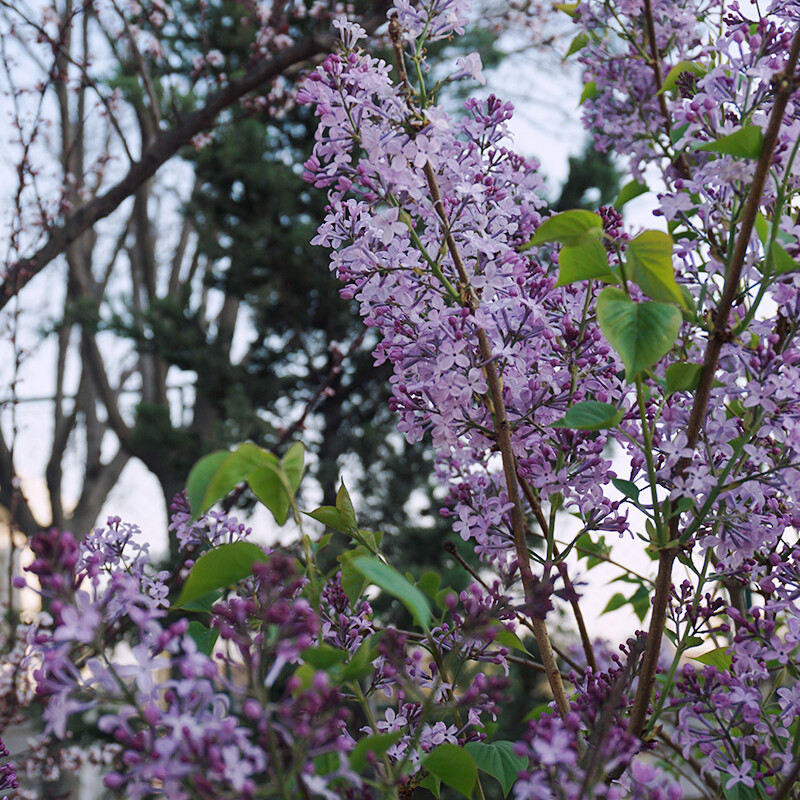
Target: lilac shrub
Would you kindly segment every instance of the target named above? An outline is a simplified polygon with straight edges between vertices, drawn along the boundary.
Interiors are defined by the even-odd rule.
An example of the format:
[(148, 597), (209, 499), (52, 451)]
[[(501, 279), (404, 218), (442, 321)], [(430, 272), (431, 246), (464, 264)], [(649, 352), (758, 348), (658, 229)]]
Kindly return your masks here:
[[(56, 530), (34, 538), (32, 566), (48, 613), (25, 639), (25, 656), (40, 663), (36, 676), (48, 748), (77, 735), (78, 721), (109, 741), (105, 785), (120, 796), (195, 798), (405, 798), (448, 787), (464, 796), (483, 798), (487, 774), (518, 800), (679, 800), (685, 787), (703, 798), (786, 800), (800, 775), (798, 750), (800, 446), (798, 169), (800, 28), (795, 4), (778, 0), (762, 13), (713, 0), (592, 0), (563, 6), (579, 31), (570, 48), (584, 67), (583, 114), (599, 148), (614, 148), (633, 176), (613, 207), (548, 214), (538, 165), (511, 150), (507, 128), (514, 108), (494, 95), (467, 100), (458, 114), (435, 103), (445, 83), (483, 80), (477, 53), (459, 59), (449, 74), (427, 62), (427, 46), (463, 34), (471, 13), (465, 0), (398, 1), (388, 14), (392, 64), (365, 50), (366, 34), (357, 24), (339, 19), (340, 44), (309, 77), (297, 99), (311, 106), (320, 121), (305, 177), (329, 199), (315, 242), (331, 249), (331, 266), (379, 338), (374, 360), (392, 365), (392, 407), (409, 442), (431, 441), (453, 531), (481, 560), (468, 589), (456, 595), (434, 574), (403, 576), (386, 563), (379, 533), (360, 530), (348, 493), (307, 514), (333, 533), (316, 540), (307, 533), (297, 495), (304, 464), (298, 444), (280, 458), (251, 444), (201, 459), (173, 508), (172, 524), (184, 559), (172, 572), (155, 569), (134, 528), (114, 519), (82, 541)], [(619, 648), (596, 646), (582, 616), (577, 566), (612, 562), (635, 594), (619, 597), (649, 624)], [(516, 742), (492, 739), (490, 731), (507, 703), (509, 665), (518, 662), (543, 674), (553, 698), (547, 708), (531, 709), (527, 730)], [(250, 529), (212, 507), (243, 483), (281, 525), (291, 518), (300, 536), (293, 551), (266, 550), (251, 541)], [(613, 559), (604, 538), (612, 533), (646, 549), (658, 566), (654, 580)], [(625, 201), (649, 191), (662, 229), (631, 230), (620, 213)], [(372, 611), (370, 584), (398, 600), (413, 621), (401, 629)], [(563, 606), (573, 613), (581, 648), (554, 645), (553, 609)], [(346, 545), (334, 570), (322, 575), (316, 558), (335, 532)], [(625, 456), (624, 475), (612, 466), (611, 449)]]
[[(648, 742), (684, 651), (703, 641), (694, 625), (666, 629), (673, 567), (678, 557), (695, 575), (698, 592), (719, 578), (737, 615), (744, 617), (749, 586), (733, 576), (749, 559), (765, 559), (798, 527), (798, 452), (793, 433), (798, 423), (796, 232), (793, 209), (798, 138), (796, 75), (800, 37), (791, 4), (777, 2), (755, 20), (734, 4), (644, 2), (585, 2), (566, 9), (581, 30), (572, 46), (585, 66), (585, 116), (600, 148), (612, 146), (628, 161), (634, 180), (622, 196), (649, 191), (643, 180), (659, 181), (658, 210), (669, 230), (627, 234), (615, 208), (596, 215), (575, 211), (542, 220), (535, 165), (522, 162), (504, 143), (510, 107), (493, 97), (465, 103), (463, 117), (453, 120), (433, 103), (437, 86), (426, 86), (425, 35), (418, 13), (399, 6), (392, 32), (397, 76), (359, 47), (359, 28), (344, 24), (342, 50), (327, 59), (308, 83), (301, 100), (315, 104), (320, 123), (306, 178), (328, 191), (329, 209), (316, 241), (334, 249), (331, 263), (369, 324), (382, 332), (375, 360), (393, 363), (394, 403), (410, 441), (429, 431), (438, 453), (438, 475), (449, 488), (454, 528), (501, 575), (521, 578), (533, 622), (547, 610), (534, 602), (535, 587), (548, 584), (557, 561), (557, 511), (569, 510), (581, 523), (581, 537), (613, 530), (643, 538), (659, 562), (650, 628), (636, 689), (622, 729)], [(650, 703), (665, 629), (677, 647), (652, 717)], [(629, 454), (630, 472), (623, 479), (613, 473), (603, 449), (612, 440)], [(449, 2), (424, 5), (455, 32), (459, 17)], [(550, 681), (564, 726), (572, 713), (557, 674)], [(574, 751), (592, 757), (591, 732), (573, 725)], [(527, 520), (547, 542), (544, 556), (527, 548)], [(646, 519), (644, 530), (631, 528), (623, 505), (633, 505)], [(625, 496), (624, 504), (608, 499), (611, 481)], [(546, 662), (547, 636), (540, 626), (536, 636)], [(541, 561), (541, 576), (531, 574), (530, 561)], [(604, 716), (626, 710), (625, 697)], [(606, 718), (606, 745), (614, 726)], [(776, 771), (788, 777), (789, 762)]]

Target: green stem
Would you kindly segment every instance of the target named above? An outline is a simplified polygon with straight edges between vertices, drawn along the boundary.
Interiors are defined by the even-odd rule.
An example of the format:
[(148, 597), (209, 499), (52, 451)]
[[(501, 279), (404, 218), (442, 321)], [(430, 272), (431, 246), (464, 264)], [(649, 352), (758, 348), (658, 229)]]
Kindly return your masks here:
[(653, 507), (653, 517), (657, 541), (653, 544), (662, 545), (666, 543), (666, 537), (664, 533), (657, 492), (657, 483), (652, 445), (653, 438), (652, 431), (647, 419), (647, 410), (642, 379), (638, 376), (635, 380), (637, 399), (637, 404), (639, 408), (644, 447), (643, 451), (645, 457)]
[[(686, 631), (677, 646), (670, 668), (664, 681), (658, 701), (647, 725), (645, 735), (652, 731), (669, 695), (669, 691), (680, 663), (683, 653), (687, 649), (686, 640), (692, 628), (688, 625)], [(691, 608), (695, 611), (701, 599), (701, 593), (706, 577), (708, 568), (711, 562), (711, 551), (707, 550), (702, 570)]]

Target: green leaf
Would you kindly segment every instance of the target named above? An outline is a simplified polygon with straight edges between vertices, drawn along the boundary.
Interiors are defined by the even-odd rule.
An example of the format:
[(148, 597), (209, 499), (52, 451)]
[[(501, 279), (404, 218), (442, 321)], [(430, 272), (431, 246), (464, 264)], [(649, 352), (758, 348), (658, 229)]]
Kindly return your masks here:
[(401, 739), (404, 734), (403, 730), (387, 733), (375, 734), (367, 736), (359, 740), (349, 755), (349, 762), (352, 769), (356, 772), (360, 772), (364, 770), (367, 765), (367, 757), (368, 753), (372, 753), (378, 758), (382, 757), (390, 747)]
[(303, 663), (293, 672), (293, 677), (297, 679), (298, 683), (292, 690), (292, 694), (296, 696), (300, 693), (308, 691), (311, 686), (318, 671), (310, 664)]
[(530, 653), (527, 649), (516, 633), (504, 627), (495, 634), (494, 638), (495, 642), (511, 649), (515, 649), (521, 652)]
[(676, 303), (682, 307), (686, 301), (675, 279), (672, 257), (673, 243), (672, 238), (662, 231), (649, 230), (642, 233), (629, 242), (626, 252), (627, 261), (631, 269), (629, 275), (652, 300)]
[(666, 380), (666, 388), (667, 394), (672, 394), (676, 392), (693, 391), (697, 388), (702, 370), (702, 364), (683, 362), (679, 362), (671, 365), (667, 368), (665, 376)]
[(634, 584), (638, 586), (642, 584), (641, 578), (626, 573), (622, 573), (611, 579), (610, 583), (619, 582), (624, 582)]
[(305, 514), (326, 526), (338, 532), (345, 533), (341, 513), (338, 509), (332, 506), (322, 506), (311, 512), (304, 512)]
[(196, 599), (185, 603), (180, 607), (184, 610), (200, 612), (201, 613), (210, 613), (212, 605), (223, 596), (223, 592), (219, 590), (215, 590)]
[(589, 43), (590, 39), (588, 34), (584, 32), (581, 32), (574, 37), (564, 58), (567, 58), (584, 48)]
[(561, 11), (571, 17), (575, 17), (579, 3), (556, 3), (553, 7), (557, 10)]
[(358, 532), (357, 520), (353, 504), (343, 480), (336, 495), (336, 507), (340, 512), (341, 516), (341, 520), (346, 532)]
[(622, 187), (614, 203), (614, 207), (619, 210), (626, 204), (637, 197), (648, 192), (649, 188), (643, 183), (634, 179), (630, 181)]
[(436, 775), (428, 774), (418, 785), (422, 788), (426, 789), (432, 793), (436, 798), (440, 798), (441, 788), (441, 781)]
[(671, 127), (669, 131), (669, 136), (670, 140), (673, 144), (677, 144), (684, 135), (689, 127), (689, 123), (684, 123), (683, 125)]
[(603, 536), (599, 536), (597, 542), (593, 541), (590, 533), (583, 533), (573, 543), (578, 550), (578, 558), (587, 558), (587, 569), (591, 569), (603, 563), (606, 563), (606, 558), (611, 554), (611, 548), (607, 545)]
[(611, 598), (604, 609), (600, 614), (604, 614), (618, 609), (627, 604), (628, 600), (622, 593), (615, 593)]
[(748, 787), (741, 783), (736, 783), (729, 789), (723, 789), (725, 800), (759, 800), (762, 796), (759, 791), (755, 787)]
[(694, 298), (689, 288), (685, 285), (681, 284), (679, 286), (683, 299), (681, 311), (684, 320), (691, 323), (696, 322), (697, 311)]
[(553, 423), (549, 427), (595, 431), (616, 426), (623, 417), (624, 412), (618, 409), (612, 404), (593, 401), (584, 401), (575, 404), (568, 409), (565, 416)]
[(272, 514), (277, 524), (281, 525), (285, 524), (290, 507), (290, 500), (285, 483), (285, 479), (280, 463), (276, 458), (275, 463), (251, 471), (247, 478), (248, 485), (255, 496)]
[(449, 586), (445, 586), (436, 593), (434, 600), (438, 607), (443, 610), (447, 607), (449, 598), (452, 595), (457, 597), (457, 593)]
[(318, 646), (304, 649), (301, 653), (303, 661), (310, 664), (317, 669), (326, 670), (330, 667), (343, 662), (347, 659), (347, 652), (328, 645), (323, 644)]
[(368, 549), (372, 552), (378, 551), (384, 534), (380, 531), (371, 531), (362, 529), (358, 531), (358, 536), (357, 541), (362, 544), (366, 545)]
[(618, 277), (610, 268), (606, 250), (602, 242), (597, 238), (590, 235), (585, 235), (574, 245), (565, 245), (559, 253), (559, 274), (557, 286), (564, 286), (580, 280), (599, 279), (609, 283), (618, 283)]
[(629, 601), (633, 609), (640, 621), (644, 619), (651, 607), (651, 598), (649, 588), (641, 585), (631, 597)]
[(544, 703), (534, 707), (525, 717), (523, 721), (537, 720), (542, 716), (546, 714), (552, 715), (552, 709), (550, 703)]
[(337, 560), (341, 565), (341, 581), (342, 587), (351, 604), (355, 603), (362, 595), (366, 587), (368, 582), (360, 571), (353, 566), (354, 559), (363, 556), (368, 556), (369, 552), (365, 547), (359, 546), (354, 549), (346, 551), (337, 556)]
[(445, 743), (437, 747), (421, 760), (422, 766), (429, 772), (440, 778), (442, 782), (446, 784), (464, 796), (470, 798), (477, 776), (477, 767), (473, 758), (465, 749), (449, 743)]
[(253, 470), (279, 464), (278, 459), (271, 453), (251, 443), (247, 442), (242, 444), (233, 451), (213, 453), (203, 458), (193, 469), (187, 481), (187, 494), (190, 499), (190, 504), (195, 518), (209, 509), (217, 502), (228, 495), (236, 486), (246, 480)]
[(769, 234), (769, 224), (763, 214), (759, 211), (756, 215), (755, 222), (755, 228), (762, 244), (766, 244)]
[(189, 635), (194, 641), (199, 651), (208, 656), (212, 653), (219, 634), (218, 630), (214, 629), (209, 629), (197, 620), (191, 620), (189, 624), (187, 631)]
[(584, 86), (579, 101), (579, 105), (583, 104), (587, 99), (590, 99), (597, 95), (599, 90), (595, 81), (588, 81)]
[(541, 223), (531, 241), (532, 245), (550, 242), (559, 242), (564, 245), (571, 246), (576, 246), (588, 231), (594, 231), (599, 238), (602, 233), (602, 220), (596, 213), (581, 209), (577, 209), (563, 212), (552, 216)]
[(625, 496), (634, 501), (638, 501), (640, 490), (632, 481), (617, 478), (613, 478), (612, 481), (613, 486)]
[(352, 560), (353, 567), (372, 583), (401, 601), (412, 614), (423, 628), (427, 629), (430, 622), (430, 609), (427, 599), (423, 593), (392, 567), (368, 556), (361, 556)]
[(800, 264), (792, 258), (780, 244), (773, 242), (771, 250), (775, 274), (781, 275), (800, 270)]
[(186, 491), (193, 518), (197, 518), (200, 514), (208, 485), (223, 463), (231, 453), (227, 451), (218, 451), (201, 458), (193, 467), (187, 479)]
[(338, 770), (341, 764), (338, 753), (332, 752), (326, 752), (321, 755), (314, 757), (312, 761), (315, 775), (327, 775)]
[(611, 345), (621, 357), (626, 369), (626, 378), (630, 383), (644, 370), (652, 366), (672, 349), (682, 322), (681, 312), (674, 305), (657, 302), (634, 303), (622, 290), (607, 286), (601, 293), (597, 302), (597, 317), (602, 331)]
[(255, 495), (270, 511), (278, 525), (285, 524), (294, 498), (303, 476), (305, 447), (298, 442), (292, 445), (280, 461), (271, 454), (264, 466), (254, 470), (246, 477), (248, 485)]
[(441, 576), (437, 573), (432, 571), (428, 571), (421, 576), (417, 583), (418, 588), (433, 600), (441, 584)]
[(295, 442), (287, 451), (281, 460), (281, 465), (286, 476), (293, 495), (297, 492), (304, 472), (304, 464), (305, 446), (300, 442)]
[(732, 663), (732, 658), (729, 654), (729, 648), (727, 646), (714, 649), (697, 657), (692, 657), (692, 659), (705, 665), (712, 666), (723, 672), (728, 671)]
[(689, 61), (681, 61), (670, 69), (658, 94), (675, 89), (678, 78), (684, 73), (690, 72), (697, 76), (702, 76), (706, 74), (705, 69), (695, 62)]
[(221, 545), (202, 555), (194, 564), (173, 607), (183, 609), (185, 604), (203, 596), (214, 590), (225, 588), (251, 575), (253, 564), (267, 560), (267, 556), (261, 548), (250, 542), (241, 541)]
[(697, 150), (729, 155), (755, 160), (759, 159), (763, 146), (763, 133), (761, 127), (754, 125), (747, 125), (733, 133), (711, 142), (706, 143), (696, 148)]
[(347, 663), (336, 667), (331, 670), (331, 675), (337, 683), (344, 683), (355, 680), (359, 680), (374, 671), (372, 663), (377, 656), (376, 636), (370, 636), (363, 642)]
[(519, 772), (528, 766), (528, 759), (515, 754), (513, 749), (514, 745), (509, 741), (497, 741), (492, 743), (478, 742), (473, 742), (466, 744), (464, 749), (473, 757), (478, 769), (494, 777), (501, 786), (505, 798), (516, 781)]

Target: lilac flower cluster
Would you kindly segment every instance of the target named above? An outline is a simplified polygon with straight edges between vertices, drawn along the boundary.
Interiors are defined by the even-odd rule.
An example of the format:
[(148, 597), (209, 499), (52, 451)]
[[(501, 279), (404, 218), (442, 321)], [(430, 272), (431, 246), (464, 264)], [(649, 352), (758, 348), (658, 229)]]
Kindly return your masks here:
[[(265, 693), (275, 684), (285, 665), (297, 661), (300, 652), (314, 642), (319, 628), (316, 615), (299, 593), (304, 584), (291, 559), (275, 554), (254, 568), (251, 596), (233, 596), (215, 605), (210, 624), (232, 648), (215, 659), (199, 650), (185, 618), (166, 624), (167, 572), (152, 572), (146, 547), (136, 543), (137, 529), (114, 518), (79, 544), (70, 534), (52, 531), (33, 538), (31, 545), (37, 557), (31, 567), (52, 610), (52, 626), (41, 625), (34, 644), (43, 661), (37, 675), (39, 697), (44, 706), (45, 733), (63, 739), (69, 736), (70, 718), (75, 714), (101, 713), (97, 725), (117, 743), (116, 768), (105, 776), (106, 785), (130, 798), (150, 796), (155, 789), (172, 798), (254, 798), (257, 786), (279, 772), (304, 771), (318, 753), (348, 748), (341, 736), (341, 695), (320, 672), (306, 689), (290, 684), (280, 702), (269, 702)], [(114, 656), (114, 641), (129, 643), (129, 656)]]
[[(331, 265), (345, 284), (344, 295), (358, 300), (367, 325), (379, 328), (383, 337), (375, 352), (376, 363), (390, 362), (394, 367), (392, 408), (400, 414), (400, 430), (413, 442), (428, 432), (439, 454), (437, 473), (450, 487), (454, 528), (486, 559), (501, 562), (509, 559), (508, 499), (497, 463), (484, 357), (478, 347), (478, 330), (486, 333), (499, 372), (520, 473), (545, 504), (555, 494), (591, 528), (625, 529), (625, 523), (601, 489), (613, 476), (603, 452), (606, 436), (549, 428), (572, 403), (591, 398), (606, 402), (620, 401), (623, 391), (616, 362), (588, 310), (593, 290), (576, 286), (556, 289), (551, 263), (520, 253), (540, 221), (542, 182), (536, 164), (520, 158), (503, 144), (512, 107), (491, 95), (486, 101), (468, 100), (459, 120), (430, 104), (424, 86), (413, 97), (410, 88), (392, 84), (389, 67), (358, 48), (361, 31), (345, 24), (341, 52), (330, 56), (309, 80), (298, 99), (315, 105), (320, 120), (314, 154), (306, 164), (308, 181), (330, 189), (328, 213), (313, 242), (335, 248)], [(416, 41), (422, 26), (401, 7), (396, 20), (406, 40)], [(449, 7), (442, 25), (457, 28), (458, 14)]]
[(800, 658), (800, 607), (797, 602), (800, 583), (800, 550), (795, 546), (789, 546), (758, 563), (751, 562), (736, 572), (736, 578), (764, 595), (764, 605), (744, 614), (734, 608), (725, 609), (736, 628), (729, 648), (720, 648), (715, 659), (701, 668), (686, 664), (672, 704), (678, 708), (677, 740), (686, 756), (697, 749), (702, 754), (704, 772), (718, 776), (727, 791), (738, 785), (751, 788), (757, 784), (774, 790), (795, 764), (793, 731), (800, 711), (800, 684), (796, 676), (796, 666)]
[[(489, 609), (496, 610), (498, 599), (496, 592), (485, 593), (475, 584), (456, 598), (453, 594), (448, 605), (450, 621), (432, 628), (427, 641), (410, 641), (406, 635), (389, 629), (383, 630), (378, 641), (373, 668), (365, 694), (381, 706), (382, 718), (376, 718), (374, 725), (361, 728), (363, 733), (398, 733), (403, 735), (386, 751), (390, 763), (411, 765), (411, 771), (404, 780), (413, 786), (424, 775), (421, 760), (436, 747), (445, 743), (462, 745), (470, 741), (483, 741), (487, 719), (496, 720), (505, 701), (509, 682), (505, 676), (496, 674), (491, 665), (497, 665), (506, 675), (509, 650), (494, 639), (503, 627)], [(475, 671), (469, 664), (477, 665), (482, 662), (490, 664), (484, 671)], [(511, 611), (500, 614), (506, 618)]]
[(227, 542), (241, 541), (252, 533), (252, 529), (239, 522), (237, 518), (212, 509), (197, 519), (193, 518), (185, 491), (176, 495), (172, 501), (169, 531), (175, 535), (181, 549), (191, 551), (197, 548), (211, 547)]

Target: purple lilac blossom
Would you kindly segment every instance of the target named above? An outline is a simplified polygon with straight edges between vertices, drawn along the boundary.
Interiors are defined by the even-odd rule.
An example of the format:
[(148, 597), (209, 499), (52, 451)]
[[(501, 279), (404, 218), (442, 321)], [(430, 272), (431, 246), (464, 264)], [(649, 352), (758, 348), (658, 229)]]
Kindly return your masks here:
[[(493, 422), (485, 401), (487, 386), (476, 338), (478, 328), (487, 332), (502, 377), (505, 401), (521, 473), (543, 499), (562, 494), (564, 506), (580, 517), (588, 528), (626, 530), (625, 519), (601, 489), (614, 476), (603, 451), (607, 436), (549, 428), (573, 402), (591, 398), (613, 403), (623, 398), (618, 364), (593, 319), (588, 317), (586, 286), (556, 287), (551, 261), (520, 253), (541, 219), (543, 184), (535, 165), (506, 148), (507, 126), (513, 108), (492, 95), (485, 101), (468, 100), (459, 119), (433, 107), (409, 109), (401, 92), (390, 80), (390, 68), (350, 43), (325, 61), (301, 90), (300, 101), (314, 104), (320, 121), (314, 153), (306, 164), (306, 179), (329, 190), (329, 211), (313, 242), (334, 248), (331, 265), (345, 285), (342, 294), (358, 300), (367, 325), (379, 328), (383, 337), (375, 352), (376, 363), (390, 362), (394, 368), (392, 408), (400, 414), (400, 429), (412, 443), (428, 433), (438, 453), (437, 474), (451, 489), (448, 514), (455, 516), (454, 528), (482, 557), (501, 567), (514, 559), (507, 514), (509, 506), (490, 431)], [(452, 258), (442, 246), (446, 230), (431, 200), (423, 169), (429, 164), (441, 191), (448, 231), (454, 238), (481, 306), (474, 312), (454, 301), (445, 288), (460, 283)], [(431, 263), (440, 265), (445, 280), (436, 279)]]

